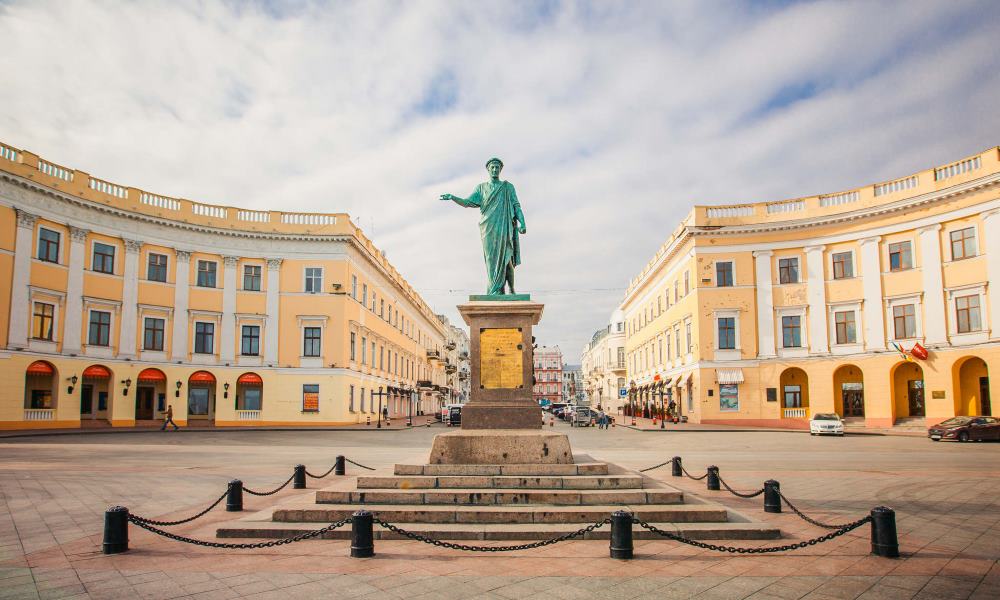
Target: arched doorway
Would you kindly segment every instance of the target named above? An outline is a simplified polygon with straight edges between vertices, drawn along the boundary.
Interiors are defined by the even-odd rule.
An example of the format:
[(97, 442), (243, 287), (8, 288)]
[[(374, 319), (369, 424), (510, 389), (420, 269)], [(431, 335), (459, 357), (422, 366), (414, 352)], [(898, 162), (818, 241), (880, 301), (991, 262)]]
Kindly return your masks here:
[(154, 420), (159, 418), (166, 409), (166, 375), (158, 369), (148, 368), (140, 372), (137, 378), (136, 405), (135, 410), (136, 420)]
[(793, 367), (783, 371), (780, 377), (780, 382), (782, 398), (782, 418), (806, 418), (809, 414), (808, 376), (801, 368)]
[(261, 377), (255, 373), (243, 373), (237, 380), (236, 399), (237, 420), (259, 420), (262, 408), (263, 390), (263, 381)]
[(216, 379), (214, 375), (206, 371), (198, 371), (189, 376), (188, 387), (188, 413), (189, 425), (192, 421), (208, 425), (214, 419), (215, 409)]
[(80, 397), (80, 413), (81, 419), (96, 420), (110, 420), (110, 400), (112, 376), (111, 370), (102, 365), (92, 365), (83, 370)]
[(840, 366), (833, 374), (833, 383), (834, 387), (833, 394), (836, 412), (844, 418), (863, 418), (865, 414), (863, 380), (863, 374), (860, 368), (851, 364)]
[(893, 368), (892, 377), (892, 394), (896, 418), (911, 417), (924, 417), (926, 413), (925, 407), (924, 382), (922, 367), (916, 363), (907, 361), (899, 363)]
[(25, 421), (48, 421), (55, 420), (55, 413), (58, 391), (56, 386), (58, 379), (58, 374), (55, 366), (46, 361), (35, 361), (26, 368), (25, 375), (24, 398), (24, 413), (23, 417)]
[(989, 391), (989, 378), (988, 367), (984, 360), (978, 357), (965, 357), (956, 361), (953, 367), (955, 396), (955, 415), (973, 416), (977, 415), (992, 416), (992, 409)]

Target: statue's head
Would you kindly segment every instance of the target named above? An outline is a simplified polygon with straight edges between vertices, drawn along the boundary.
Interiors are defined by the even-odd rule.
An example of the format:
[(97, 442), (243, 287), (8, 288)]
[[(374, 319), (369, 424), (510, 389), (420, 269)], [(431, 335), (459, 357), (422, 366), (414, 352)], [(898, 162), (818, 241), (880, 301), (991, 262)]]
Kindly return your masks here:
[(492, 179), (497, 179), (503, 167), (503, 162), (498, 158), (495, 157), (488, 160), (486, 164), (486, 168)]

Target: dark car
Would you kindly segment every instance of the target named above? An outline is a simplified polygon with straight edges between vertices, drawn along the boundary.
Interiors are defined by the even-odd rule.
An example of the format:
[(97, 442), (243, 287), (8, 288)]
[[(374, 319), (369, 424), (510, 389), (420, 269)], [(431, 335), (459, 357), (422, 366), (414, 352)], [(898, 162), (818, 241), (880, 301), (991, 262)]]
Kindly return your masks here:
[(928, 437), (934, 441), (949, 440), (957, 440), (961, 442), (987, 440), (1000, 440), (1000, 419), (990, 416), (958, 416), (946, 420), (928, 429)]

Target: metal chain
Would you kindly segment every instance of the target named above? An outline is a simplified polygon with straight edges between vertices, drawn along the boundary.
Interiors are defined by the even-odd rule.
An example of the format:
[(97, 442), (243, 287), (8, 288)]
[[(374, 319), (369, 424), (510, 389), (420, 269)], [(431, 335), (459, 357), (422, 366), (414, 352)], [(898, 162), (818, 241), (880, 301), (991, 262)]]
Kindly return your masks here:
[(135, 515), (130, 515), (130, 517), (136, 521), (141, 521), (147, 524), (159, 526), (174, 526), (190, 522), (206, 514), (218, 505), (228, 494), (229, 490), (227, 489), (219, 498), (204, 510), (188, 518), (176, 521), (160, 521), (149, 519)]
[(361, 468), (366, 469), (371, 471), (375, 471), (376, 469), (360, 464), (350, 459), (345, 458), (345, 461), (350, 463)]
[(728, 491), (734, 495), (743, 498), (753, 498), (762, 494), (765, 490), (765, 488), (762, 488), (755, 492), (747, 494), (742, 493), (738, 492), (733, 489), (719, 476), (719, 480), (722, 486)]
[(783, 552), (803, 548), (830, 540), (845, 534), (871, 521), (873, 517), (869, 515), (852, 523), (844, 525), (837, 530), (819, 537), (792, 544), (782, 546), (750, 548), (714, 545), (690, 539), (658, 528), (637, 518), (633, 518), (633, 523), (659, 535), (675, 541), (701, 548), (716, 551), (743, 554), (757, 554)]
[(611, 522), (610, 518), (599, 521), (581, 529), (558, 537), (525, 544), (509, 546), (477, 546), (452, 543), (427, 537), (417, 533), (404, 530), (373, 515), (374, 522), (395, 533), (414, 540), (440, 547), (458, 550), (480, 552), (499, 552), (525, 550), (542, 547), (579, 537), (602, 527)]
[(351, 518), (349, 517), (331, 524), (323, 528), (303, 533), (294, 537), (255, 543), (227, 543), (199, 540), (182, 536), (157, 528), (146, 522), (130, 515), (129, 521), (140, 527), (153, 533), (173, 540), (206, 547), (233, 549), (252, 549), (274, 547), (316, 537), (345, 525), (351, 522)]
[(280, 486), (277, 488), (268, 492), (261, 492), (255, 491), (245, 487), (244, 486), (243, 491), (249, 494), (256, 496), (267, 496), (272, 495), (283, 489), (285, 487), (294, 479), (294, 472), (293, 475)]
[(778, 490), (778, 495), (794, 513), (807, 522), (816, 526), (827, 529), (838, 529), (844, 526), (842, 525), (838, 525), (826, 524), (815, 520), (805, 515), (798, 509)]
[(672, 458), (671, 460), (666, 461), (657, 465), (643, 469), (642, 469), (638, 472), (644, 472), (651, 471), (671, 463), (673, 462)]
[(329, 475), (333, 472), (336, 467), (336, 464), (330, 468), (327, 472), (321, 475), (315, 475), (311, 473), (307, 470), (305, 472), (306, 475), (312, 478), (321, 479)]
[(681, 468), (683, 473), (688, 477), (693, 480), (698, 481), (705, 479), (708, 475), (707, 471), (704, 475), (697, 477), (692, 476), (683, 466)]

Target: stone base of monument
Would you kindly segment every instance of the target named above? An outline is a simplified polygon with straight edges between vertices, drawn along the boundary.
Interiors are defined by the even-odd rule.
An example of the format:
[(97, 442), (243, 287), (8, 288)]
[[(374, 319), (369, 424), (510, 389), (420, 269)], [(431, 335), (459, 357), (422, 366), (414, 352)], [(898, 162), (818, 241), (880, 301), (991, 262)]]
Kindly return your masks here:
[(539, 465), (570, 464), (574, 461), (569, 440), (565, 434), (539, 430), (483, 430), (456, 431), (435, 435), (429, 458), (430, 464), (443, 465)]

